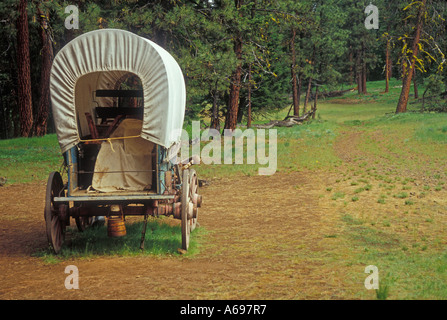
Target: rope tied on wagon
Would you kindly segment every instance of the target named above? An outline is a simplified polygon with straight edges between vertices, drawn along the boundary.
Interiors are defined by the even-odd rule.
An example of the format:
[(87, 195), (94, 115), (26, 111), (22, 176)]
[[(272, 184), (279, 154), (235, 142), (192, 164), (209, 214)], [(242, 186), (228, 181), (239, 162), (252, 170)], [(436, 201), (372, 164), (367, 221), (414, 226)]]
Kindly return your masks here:
[(115, 152), (114, 148), (113, 147), (112, 140), (116, 140), (131, 139), (137, 138), (141, 137), (139, 135), (137, 136), (118, 137), (101, 138), (91, 139), (85, 140), (81, 139), (78, 141), (85, 143), (91, 143), (104, 142), (108, 142), (110, 145), (112, 151)]

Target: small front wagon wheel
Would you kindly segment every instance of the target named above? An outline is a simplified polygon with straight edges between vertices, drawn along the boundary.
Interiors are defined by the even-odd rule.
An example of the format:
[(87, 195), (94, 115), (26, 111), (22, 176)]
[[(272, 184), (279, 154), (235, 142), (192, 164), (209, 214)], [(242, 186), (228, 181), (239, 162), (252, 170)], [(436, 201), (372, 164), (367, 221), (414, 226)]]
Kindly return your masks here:
[(92, 224), (93, 217), (76, 217), (75, 219), (76, 225), (78, 229), (79, 232), (81, 232), (85, 231), (86, 228)]
[(44, 214), (46, 225), (46, 231), (49, 245), (53, 249), (54, 253), (58, 254), (62, 246), (65, 236), (65, 231), (66, 223), (64, 215), (66, 209), (66, 205), (58, 205), (54, 202), (54, 198), (61, 196), (64, 189), (62, 178), (59, 172), (52, 172), (49, 177), (46, 190), (46, 200)]

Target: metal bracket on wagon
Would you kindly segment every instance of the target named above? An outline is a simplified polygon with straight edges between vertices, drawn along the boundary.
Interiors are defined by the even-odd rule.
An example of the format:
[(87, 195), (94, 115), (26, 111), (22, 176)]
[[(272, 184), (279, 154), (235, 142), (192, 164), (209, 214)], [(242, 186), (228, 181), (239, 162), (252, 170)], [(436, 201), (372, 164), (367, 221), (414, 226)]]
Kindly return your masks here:
[(182, 161), (182, 169), (187, 169), (193, 165), (197, 165), (200, 164), (201, 161), (200, 156), (196, 155), (193, 155), (193, 156), (189, 158)]

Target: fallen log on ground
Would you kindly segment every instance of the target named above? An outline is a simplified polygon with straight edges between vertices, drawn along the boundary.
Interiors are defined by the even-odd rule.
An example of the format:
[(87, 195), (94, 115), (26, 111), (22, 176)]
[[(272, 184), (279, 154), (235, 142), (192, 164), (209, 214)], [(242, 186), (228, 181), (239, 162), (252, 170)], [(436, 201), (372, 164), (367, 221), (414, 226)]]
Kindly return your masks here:
[(410, 104), (413, 104), (424, 103), (424, 101), (430, 101), (438, 99), (440, 100), (445, 99), (447, 98), (447, 92), (445, 92), (438, 95), (434, 95), (417, 99), (417, 100), (410, 102)]
[(283, 120), (274, 120), (262, 125), (253, 125), (253, 127), (260, 129), (269, 129), (275, 127), (291, 127), (296, 125), (300, 125), (304, 122), (311, 118), (313, 111), (309, 111), (302, 116), (301, 117), (295, 116), (288, 116)]
[[(342, 96), (346, 93), (352, 91), (354, 91), (358, 88), (351, 88), (349, 89), (336, 91), (326, 92), (319, 93), (319, 97), (323, 98), (327, 98), (338, 97)], [(314, 100), (315, 98), (315, 93), (312, 93), (311, 96), (311, 100)]]

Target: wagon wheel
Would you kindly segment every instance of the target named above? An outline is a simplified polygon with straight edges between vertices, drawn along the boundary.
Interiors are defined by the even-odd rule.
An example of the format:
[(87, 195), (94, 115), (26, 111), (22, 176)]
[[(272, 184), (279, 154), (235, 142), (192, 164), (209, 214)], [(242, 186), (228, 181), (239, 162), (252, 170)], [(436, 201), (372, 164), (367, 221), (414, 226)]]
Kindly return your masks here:
[(179, 166), (177, 163), (175, 166), (174, 164), (174, 176), (177, 177), (173, 180), (175, 181), (174, 185), (175, 185), (181, 182), (182, 176), (181, 178)]
[(182, 179), (182, 183), (181, 206), (181, 218), (182, 240), (182, 250), (188, 250), (191, 227), (188, 217), (190, 200), (189, 191), (189, 170), (185, 169), (182, 173), (183, 174)]
[[(195, 197), (197, 198), (198, 190), (198, 179), (196, 171), (193, 169), (191, 169), (189, 175), (189, 196), (192, 202)], [(195, 213), (190, 221), (191, 232), (195, 229), (197, 225), (198, 215), (198, 210), (197, 203), (194, 203), (194, 211)]]
[(91, 225), (93, 219), (91, 218), (93, 217), (76, 217), (75, 220), (78, 230), (78, 231), (83, 232), (87, 227)]
[(46, 231), (49, 244), (53, 250), (56, 254), (60, 251), (65, 235), (65, 231), (66, 223), (64, 215), (64, 209), (66, 212), (66, 205), (57, 205), (54, 201), (54, 197), (59, 196), (64, 189), (62, 178), (59, 172), (52, 172), (49, 177), (47, 185), (46, 194), (46, 200), (44, 214), (45, 219), (46, 223)]

